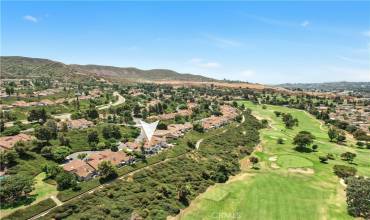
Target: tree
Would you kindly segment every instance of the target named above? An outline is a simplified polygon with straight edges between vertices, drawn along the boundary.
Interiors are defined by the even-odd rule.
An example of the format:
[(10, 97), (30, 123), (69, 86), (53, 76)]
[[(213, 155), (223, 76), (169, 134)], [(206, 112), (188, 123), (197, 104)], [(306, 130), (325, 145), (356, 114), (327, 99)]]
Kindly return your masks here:
[(50, 178), (54, 179), (57, 175), (63, 171), (63, 169), (59, 166), (55, 164), (46, 164), (45, 166), (44, 164), (43, 170), (46, 174), (48, 178)]
[(113, 164), (109, 161), (102, 161), (98, 166), (98, 171), (100, 175), (103, 180), (107, 180), (112, 179), (117, 177), (117, 171)]
[(85, 157), (86, 159), (87, 153), (81, 153), (79, 154), (78, 154), (77, 158), (81, 160), (83, 160)]
[(204, 131), (204, 129), (201, 123), (196, 123), (193, 125), (193, 129), (198, 132), (203, 133)]
[(94, 108), (91, 108), (87, 110), (86, 113), (87, 117), (91, 119), (95, 119), (99, 117), (99, 115), (98, 111)]
[(197, 144), (193, 141), (189, 140), (187, 142), (187, 146), (192, 149), (195, 149), (196, 145)]
[(71, 149), (67, 147), (63, 146), (58, 146), (60, 147), (55, 147), (51, 150), (52, 156), (55, 161), (60, 162), (64, 161), (66, 157), (70, 154), (71, 154)]
[(331, 160), (335, 160), (335, 158), (333, 154), (332, 153), (328, 153), (326, 157)]
[(120, 139), (122, 137), (121, 132), (119, 127), (115, 125), (108, 125), (104, 127), (103, 126), (102, 133), (104, 138), (107, 139), (113, 138), (118, 139)]
[(66, 137), (66, 136), (62, 134), (62, 135), (59, 136), (59, 141), (61, 146), (68, 146), (69, 148), (70, 144), (70, 139)]
[(48, 142), (47, 143), (52, 139), (53, 135), (50, 130), (50, 129), (47, 128), (43, 126), (40, 127), (35, 130), (35, 135), (37, 139), (44, 141)]
[(267, 128), (268, 124), (268, 121), (265, 119), (263, 119), (261, 120), (262, 128)]
[(0, 168), (7, 167), (9, 167), (15, 164), (18, 157), (18, 154), (13, 150), (9, 150), (11, 151), (0, 151)]
[(15, 143), (14, 147), (13, 147), (15, 151), (16, 151), (19, 156), (24, 156), (26, 155), (28, 150), (29, 150), (29, 146), (27, 145), (22, 141), (17, 141), (19, 142)]
[(312, 149), (314, 152), (317, 151), (318, 147), (317, 143), (316, 145), (315, 143), (313, 146), (312, 144)]
[(187, 205), (189, 204), (189, 201), (188, 196), (191, 194), (190, 185), (186, 184), (180, 184), (182, 185), (178, 186), (177, 193), (178, 195), (178, 199), (182, 204)]
[(58, 186), (58, 190), (62, 190), (67, 189), (71, 187), (75, 187), (77, 185), (76, 178), (72, 173), (67, 173), (69, 172), (62, 171), (56, 176), (55, 181), (56, 181)]
[(1, 119), (0, 122), (0, 132), (4, 132), (5, 128), (5, 124), (4, 120)]
[(0, 199), (2, 202), (11, 203), (20, 200), (20, 199), (28, 196), (29, 194), (33, 189), (33, 185), (34, 183), (31, 177), (18, 175), (14, 175), (6, 178), (0, 181)]
[(159, 130), (166, 130), (167, 128), (167, 124), (166, 124), (162, 122), (160, 122), (157, 127)]
[(336, 139), (337, 139), (337, 138), (339, 134), (340, 133), (336, 130), (338, 129), (332, 128), (331, 127), (328, 131), (328, 135), (331, 142)]
[(305, 148), (313, 143), (313, 141), (315, 138), (310, 132), (306, 131), (301, 131), (294, 137), (293, 141), (293, 145), (294, 144), (299, 148)]
[(346, 133), (343, 132), (339, 133), (339, 134), (337, 138), (337, 141), (338, 143), (345, 142), (346, 138), (345, 134)]
[(298, 126), (298, 121), (295, 117), (294, 119), (293, 116), (289, 113), (285, 114), (283, 114), (283, 121), (285, 124), (286, 128), (290, 128), (289, 129), (293, 128), (293, 126)]
[(341, 156), (342, 160), (349, 161), (347, 162), (352, 163), (354, 159), (356, 156), (356, 154), (354, 153), (348, 152), (344, 152), (346, 153), (342, 153)]
[(284, 144), (284, 139), (282, 138), (278, 138), (277, 140), (277, 144)]
[(359, 177), (351, 177), (347, 179), (347, 186), (346, 190), (347, 202), (348, 206), (347, 207), (349, 214), (355, 217), (361, 217), (365, 219), (370, 219), (370, 180), (369, 178)]
[(7, 86), (5, 89), (6, 94), (9, 96), (13, 94), (14, 92), (15, 91), (13, 86)]
[(282, 113), (278, 111), (274, 111), (274, 114), (277, 116), (275, 117), (280, 117)]
[(356, 174), (357, 170), (356, 168), (348, 166), (342, 165), (334, 165), (333, 169), (335, 174), (339, 177), (342, 178), (346, 178), (352, 176), (354, 176)]
[(249, 158), (249, 160), (252, 164), (252, 168), (255, 169), (259, 169), (259, 167), (257, 165), (259, 161), (260, 160), (256, 157), (252, 156)]
[(43, 108), (41, 109), (33, 109), (29, 112), (29, 116), (28, 116), (27, 120), (32, 122), (33, 121), (38, 121), (43, 124), (45, 121), (46, 123), (47, 117), (47, 113), (45, 109)]
[(87, 141), (91, 147), (93, 145), (95, 146), (98, 142), (99, 144), (99, 136), (97, 131), (96, 130), (92, 130), (94, 131), (89, 132), (87, 136)]
[(48, 120), (45, 124), (44, 126), (48, 129), (49, 129), (52, 139), (56, 139), (57, 137), (58, 129), (57, 122), (56, 124), (55, 120)]
[(319, 156), (319, 159), (321, 163), (327, 163), (328, 159), (328, 157), (326, 156)]

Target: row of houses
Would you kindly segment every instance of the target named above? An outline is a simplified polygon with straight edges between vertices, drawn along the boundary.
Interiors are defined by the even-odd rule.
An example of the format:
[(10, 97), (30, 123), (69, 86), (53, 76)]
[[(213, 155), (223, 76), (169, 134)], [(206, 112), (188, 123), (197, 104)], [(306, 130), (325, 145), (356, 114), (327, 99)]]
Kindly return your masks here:
[(123, 143), (122, 142), (121, 147), (126, 148), (133, 151), (138, 151), (143, 149), (140, 148), (143, 148), (144, 153), (149, 155), (157, 153), (161, 150), (170, 146), (172, 145), (168, 144), (168, 140), (175, 139), (176, 139), (182, 136), (188, 131), (193, 128), (193, 125), (188, 122), (184, 124), (172, 124), (168, 125), (166, 130), (155, 130), (152, 137), (148, 140), (146, 139), (143, 143), (139, 142), (129, 142)]
[[(20, 101), (16, 101), (10, 105), (4, 105), (0, 104), (0, 108), (3, 109), (10, 109), (14, 107), (24, 107), (43, 106), (48, 106), (53, 105), (62, 104), (65, 102), (71, 102), (76, 99), (74, 98), (67, 99), (63, 98), (61, 98), (53, 101), (48, 99), (44, 99), (40, 101), (30, 102)], [(78, 97), (80, 101), (81, 100), (85, 100), (93, 98), (95, 98), (101, 95), (101, 91), (97, 89), (95, 89), (89, 92), (91, 93), (88, 95), (82, 95)]]
[(344, 104), (342, 105), (338, 105), (335, 110), (337, 111), (329, 113), (329, 115), (330, 119), (337, 120), (345, 121), (351, 124), (356, 126), (369, 134), (370, 118), (370, 111), (369, 107), (361, 105)]
[(118, 166), (122, 166), (128, 164), (134, 163), (134, 158), (121, 151), (116, 152), (108, 150), (101, 151), (95, 152), (87, 156), (87, 158), (82, 160), (80, 159), (74, 159), (63, 165), (63, 169), (68, 172), (75, 174), (79, 180), (83, 180), (90, 179), (98, 174), (98, 170), (99, 164), (105, 161), (110, 161), (113, 165)]
[(206, 130), (207, 130), (220, 127), (228, 123), (229, 121), (234, 119), (238, 114), (237, 110), (234, 108), (228, 105), (223, 105), (221, 106), (220, 107), (220, 112), (223, 114), (220, 116), (216, 116), (212, 115), (211, 117), (205, 118), (201, 120), (202, 127)]
[(94, 126), (94, 123), (83, 118), (80, 119), (68, 120), (61, 122), (58, 123), (58, 128), (61, 129), (64, 123), (66, 124), (68, 129), (85, 129)]

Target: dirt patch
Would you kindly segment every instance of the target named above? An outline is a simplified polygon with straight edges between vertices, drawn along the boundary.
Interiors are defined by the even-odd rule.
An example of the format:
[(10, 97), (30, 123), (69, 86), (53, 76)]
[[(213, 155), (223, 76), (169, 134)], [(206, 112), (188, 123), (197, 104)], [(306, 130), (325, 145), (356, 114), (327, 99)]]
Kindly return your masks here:
[(256, 152), (262, 152), (263, 150), (263, 148), (261, 144), (260, 144), (256, 146), (255, 151)]
[(240, 162), (241, 171), (242, 170), (247, 170), (251, 167), (251, 163), (249, 159), (249, 157), (247, 157), (243, 158)]
[(288, 171), (292, 173), (308, 174), (314, 174), (314, 170), (310, 168), (289, 168)]

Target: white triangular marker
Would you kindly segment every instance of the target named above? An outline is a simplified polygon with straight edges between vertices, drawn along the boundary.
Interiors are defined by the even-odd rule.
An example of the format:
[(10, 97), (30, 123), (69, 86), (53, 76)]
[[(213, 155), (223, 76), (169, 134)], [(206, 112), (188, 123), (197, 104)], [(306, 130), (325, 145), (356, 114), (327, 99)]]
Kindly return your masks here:
[(140, 122), (142, 129), (143, 130), (146, 137), (148, 141), (149, 142), (150, 142), (153, 135), (159, 122), (160, 121), (158, 121), (151, 123), (147, 123), (141, 120), (140, 121)]

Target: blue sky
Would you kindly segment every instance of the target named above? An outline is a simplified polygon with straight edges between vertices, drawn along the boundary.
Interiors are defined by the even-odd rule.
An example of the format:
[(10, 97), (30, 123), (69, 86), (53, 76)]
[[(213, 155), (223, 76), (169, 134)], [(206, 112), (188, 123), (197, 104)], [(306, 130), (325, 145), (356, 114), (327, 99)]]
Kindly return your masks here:
[(88, 64), (97, 64), (148, 69), (155, 68), (165, 68), (184, 73), (194, 73), (221, 79), (225, 78), (229, 79), (272, 84), (292, 82), (364, 81), (370, 81), (370, 2), (346, 2), (340, 1), (314, 2), (259, 2), (255, 1), (241, 2), (112, 2), (95, 1), (89, 2), (61, 2), (43, 1), (37, 2), (1, 1), (1, 55), (13, 55), (46, 58), (67, 63)]

